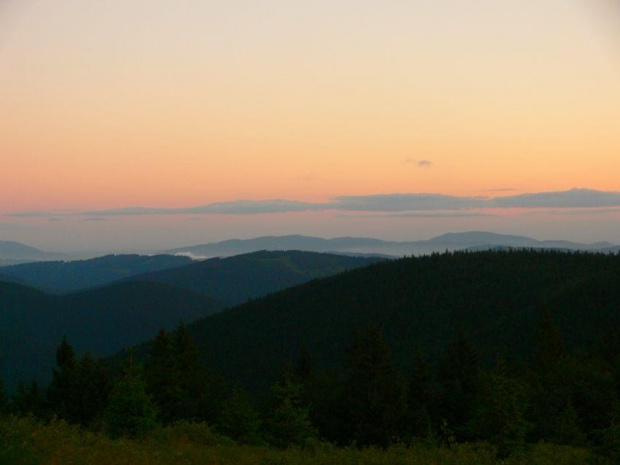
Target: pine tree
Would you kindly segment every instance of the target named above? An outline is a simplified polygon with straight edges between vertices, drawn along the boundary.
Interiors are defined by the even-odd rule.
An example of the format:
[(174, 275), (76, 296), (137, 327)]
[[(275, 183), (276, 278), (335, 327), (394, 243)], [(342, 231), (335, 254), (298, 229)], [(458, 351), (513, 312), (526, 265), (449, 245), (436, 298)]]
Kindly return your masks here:
[(457, 439), (467, 439), (467, 432), (464, 427), (471, 418), (479, 400), (480, 388), (480, 378), (479, 357), (478, 353), (463, 331), (459, 330), (456, 339), (449, 344), (446, 353), (440, 361), (437, 372), (437, 379), (441, 387), (441, 396), (438, 400), (440, 416), (446, 421), (447, 427), (456, 432)]
[(110, 394), (107, 408), (104, 415), (105, 430), (108, 435), (114, 438), (123, 437), (136, 438), (143, 437), (156, 426), (156, 410), (151, 398), (147, 393), (144, 380), (139, 368), (133, 364), (133, 354), (131, 354), (122, 377), (116, 381)]
[(160, 418), (166, 425), (178, 418), (179, 413), (177, 408), (182, 394), (171, 340), (167, 332), (163, 329), (159, 331), (156, 337), (145, 366), (145, 379), (147, 387), (147, 391), (152, 397), (158, 408)]
[(311, 356), (306, 345), (304, 344), (301, 349), (301, 352), (296, 367), (295, 374), (298, 379), (304, 383), (313, 377), (315, 370), (315, 362)]
[(525, 444), (526, 435), (531, 426), (526, 420), (526, 415), (529, 395), (528, 388), (522, 381), (510, 375), (506, 363), (500, 360), (492, 371), (484, 376), (481, 391), (481, 400), (468, 427), (472, 437), (486, 440), (497, 447), (499, 458), (504, 458)]
[(261, 442), (259, 430), (260, 431), (261, 422), (249, 396), (246, 392), (240, 389), (236, 389), (229, 398), (224, 401), (222, 411), (218, 423), (218, 430), (223, 434), (241, 443), (257, 445)]
[(47, 416), (47, 405), (42, 391), (37, 382), (33, 380), (27, 388), (23, 382), (19, 382), (17, 393), (12, 396), (9, 408), (13, 412), (20, 415), (32, 415), (39, 418), (43, 418)]
[(433, 408), (433, 390), (431, 384), (431, 376), (426, 362), (420, 349), (416, 354), (415, 363), (409, 378), (407, 393), (407, 401), (409, 412), (409, 427), (411, 434), (415, 437), (422, 438), (431, 436), (433, 431), (432, 420), (430, 415)]
[(564, 345), (558, 330), (551, 318), (549, 313), (546, 309), (542, 314), (537, 331), (537, 335), (534, 346), (534, 350), (532, 360), (534, 368), (538, 370), (548, 370), (565, 356), (565, 352)]
[(405, 382), (393, 367), (391, 352), (384, 339), (380, 328), (374, 324), (365, 328), (363, 334), (356, 333), (348, 357), (348, 374), (344, 388), (344, 400), (353, 440), (360, 446), (371, 445), (385, 446), (402, 436), (406, 412), (406, 389)]
[(168, 424), (181, 420), (204, 421), (215, 423), (227, 394), (226, 386), (221, 377), (207, 373), (203, 366), (199, 350), (184, 324), (180, 324), (175, 332), (169, 335), (162, 329), (157, 336), (146, 364), (145, 375), (148, 393), (152, 395), (160, 413), (160, 418), (164, 423)]
[(8, 398), (5, 390), (3, 381), (1, 377), (0, 378), (0, 414), (5, 412), (7, 410), (8, 404)]
[(77, 363), (73, 347), (68, 342), (64, 335), (56, 352), (56, 362), (57, 366), (53, 371), (53, 379), (47, 390), (47, 397), (51, 411), (60, 418), (64, 419), (70, 422), (78, 422), (75, 413), (79, 408), (75, 405), (78, 400), (78, 394), (75, 387), (77, 372)]
[(291, 368), (287, 367), (276, 384), (272, 388), (274, 399), (274, 406), (269, 413), (265, 426), (269, 441), (273, 446), (283, 448), (303, 445), (317, 434), (309, 419), (309, 408), (302, 404), (302, 396), (303, 386), (295, 377)]
[(75, 422), (83, 426), (90, 426), (101, 421), (105, 409), (107, 405), (108, 398), (111, 388), (111, 377), (103, 361), (94, 359), (88, 351), (78, 363), (73, 382), (72, 390), (76, 396), (75, 402), (71, 403), (71, 409), (67, 412), (70, 420)]

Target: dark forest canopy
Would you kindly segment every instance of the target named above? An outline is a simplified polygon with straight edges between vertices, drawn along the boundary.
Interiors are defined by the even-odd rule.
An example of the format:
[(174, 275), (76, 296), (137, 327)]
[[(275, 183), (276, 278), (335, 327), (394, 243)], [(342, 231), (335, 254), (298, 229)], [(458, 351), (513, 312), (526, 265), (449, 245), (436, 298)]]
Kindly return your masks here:
[(531, 340), (535, 325), (544, 310), (552, 316), (569, 348), (583, 349), (607, 328), (620, 326), (620, 257), (615, 255), (529, 251), (505, 251), (501, 252), (449, 253), (385, 262), (307, 283), (242, 305), (194, 323), (188, 327), (202, 352), (205, 363), (232, 381), (239, 382), (253, 390), (264, 390), (274, 379), (287, 361), (296, 358), (305, 345), (320, 364), (330, 367), (342, 364), (341, 355), (355, 329), (373, 323), (382, 327), (399, 369), (411, 365), (416, 349), (421, 348), (433, 359), (459, 330), (464, 331), (476, 344), (484, 361), (491, 362), (499, 356), (523, 360), (531, 353)]

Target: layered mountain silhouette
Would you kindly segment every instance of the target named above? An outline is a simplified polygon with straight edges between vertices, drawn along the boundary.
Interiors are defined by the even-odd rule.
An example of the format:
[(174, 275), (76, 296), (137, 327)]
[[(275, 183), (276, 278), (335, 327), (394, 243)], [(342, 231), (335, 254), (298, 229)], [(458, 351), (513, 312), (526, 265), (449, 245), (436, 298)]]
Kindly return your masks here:
[(55, 350), (62, 337), (66, 335), (73, 346), (80, 352), (87, 350), (98, 356), (107, 356), (123, 348), (140, 343), (150, 338), (161, 328), (170, 330), (178, 325), (181, 321), (190, 322), (223, 309), (225, 304), (197, 293), (160, 283), (130, 282), (62, 296), (50, 295), (34, 289), (17, 284), (0, 282), (0, 374), (10, 390), (20, 380), (27, 382), (34, 379), (44, 383), (49, 380), (55, 361)]
[(613, 244), (602, 242), (590, 244), (548, 240), (542, 241), (523, 236), (507, 235), (488, 232), (473, 231), (461, 233), (449, 233), (424, 241), (399, 242), (365, 238), (345, 237), (330, 239), (297, 235), (283, 236), (269, 236), (243, 240), (237, 239), (168, 250), (163, 253), (187, 255), (196, 258), (206, 258), (218, 256), (229, 256), (261, 250), (294, 250), (354, 254), (375, 254), (401, 257), (407, 255), (419, 255), (472, 248), (483, 250), (499, 246), (522, 248), (534, 248), (597, 251), (614, 247)]
[(34, 247), (28, 246), (18, 242), (10, 241), (4, 241), (0, 240), (0, 265), (18, 263), (23, 262), (36, 261), (57, 259), (62, 257), (62, 255), (57, 253), (43, 251)]
[(261, 251), (224, 258), (216, 258), (192, 263), (186, 266), (133, 276), (127, 280), (134, 280), (165, 283), (192, 290), (228, 303), (237, 304), (314, 279), (328, 276), (348, 270), (372, 264), (382, 260), (376, 257), (360, 257), (297, 251)]
[[(261, 252), (222, 259), (215, 259), (132, 277), (124, 281), (85, 291), (61, 295), (51, 295), (16, 283), (0, 282), (0, 373), (11, 388), (19, 380), (27, 382), (32, 378), (47, 381), (54, 363), (54, 350), (64, 334), (78, 351), (89, 350), (95, 355), (109, 355), (125, 347), (145, 341), (162, 328), (171, 329), (182, 321), (189, 323), (235, 304), (314, 279), (377, 262), (377, 258), (363, 258), (293, 251), (289, 252)], [(58, 290), (65, 278), (72, 287), (82, 284), (89, 287), (102, 280), (120, 276), (139, 269), (190, 262), (187, 257), (161, 256), (109, 256), (89, 261), (38, 263), (9, 268), (38, 272), (21, 275)]]
[(18, 281), (48, 292), (57, 293), (65, 293), (100, 286), (138, 274), (171, 268), (189, 264), (193, 261), (188, 257), (165, 255), (148, 256), (142, 255), (108, 255), (101, 257), (87, 260), (67, 261), (51, 261), (28, 263), (4, 267), (0, 267), (0, 280)]
[(421, 347), (431, 360), (436, 359), (460, 330), (468, 335), (488, 363), (500, 356), (512, 359), (525, 359), (533, 346), (537, 327), (545, 310), (549, 313), (559, 328), (568, 349), (585, 348), (609, 328), (620, 326), (620, 257), (613, 255), (512, 250), (504, 252), (461, 252), (383, 262), (328, 278), (313, 281), (222, 312), (194, 323), (189, 328), (199, 345), (207, 367), (222, 373), (233, 383), (239, 383), (255, 392), (266, 392), (287, 362), (295, 362), (304, 346), (319, 365), (336, 370), (344, 359), (353, 332), (370, 323), (381, 325), (394, 352), (396, 362), (403, 371), (411, 368), (417, 350)]

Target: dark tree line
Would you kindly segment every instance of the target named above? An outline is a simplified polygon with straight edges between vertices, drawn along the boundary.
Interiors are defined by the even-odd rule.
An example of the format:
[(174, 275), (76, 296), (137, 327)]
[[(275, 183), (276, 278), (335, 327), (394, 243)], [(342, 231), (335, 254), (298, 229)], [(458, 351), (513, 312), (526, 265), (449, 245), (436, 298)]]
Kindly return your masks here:
[(335, 374), (316, 365), (309, 350), (304, 347), (298, 360), (286, 366), (266, 399), (258, 405), (241, 387), (230, 388), (221, 377), (204, 369), (197, 346), (183, 325), (171, 333), (160, 330), (143, 367), (135, 362), (131, 352), (119, 373), (112, 375), (105, 364), (87, 354), (78, 359), (66, 338), (59, 344), (52, 383), (44, 390), (35, 383), (21, 386), (9, 401), (0, 381), (0, 410), (21, 414), (32, 414), (45, 419), (55, 417), (96, 430), (104, 430), (114, 437), (141, 437), (158, 425), (170, 425), (181, 421), (206, 423), (213, 426), (222, 434), (242, 443), (272, 445), (276, 447), (303, 445), (311, 438), (323, 439), (340, 445), (385, 446), (395, 443), (423, 442), (448, 447), (455, 442), (486, 441), (496, 446), (498, 453), (504, 456), (537, 441), (593, 447), (609, 456), (620, 457), (620, 336), (610, 329), (585, 351), (568, 354), (549, 314), (545, 313), (539, 323), (530, 358), (526, 363), (515, 363), (499, 357), (490, 367), (483, 366), (474, 343), (460, 330), (438, 358), (432, 362), (426, 359), (422, 348), (412, 355), (408, 372), (399, 372), (394, 366), (391, 352), (378, 325), (370, 325), (355, 333), (345, 355), (345, 369)]

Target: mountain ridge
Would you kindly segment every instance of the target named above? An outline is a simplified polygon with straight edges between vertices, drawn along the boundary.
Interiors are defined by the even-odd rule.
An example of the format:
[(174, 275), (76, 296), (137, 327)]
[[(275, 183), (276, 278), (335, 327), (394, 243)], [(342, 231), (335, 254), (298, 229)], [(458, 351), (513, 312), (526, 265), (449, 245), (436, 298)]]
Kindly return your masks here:
[(457, 233), (449, 232), (427, 240), (413, 241), (386, 241), (379, 239), (356, 237), (339, 237), (328, 239), (318, 237), (299, 235), (275, 236), (265, 236), (249, 239), (232, 239), (219, 242), (203, 244), (166, 250), (161, 253), (182, 254), (198, 258), (208, 258), (218, 256), (229, 256), (261, 250), (298, 250), (329, 253), (351, 253), (388, 255), (392, 256), (423, 255), (436, 252), (452, 251), (475, 247), (486, 247), (502, 246), (511, 247), (558, 248), (573, 250), (596, 251), (618, 247), (613, 244), (605, 242), (598, 242), (590, 244), (561, 240), (539, 240), (524, 236), (503, 234), (483, 231), (470, 231)]

